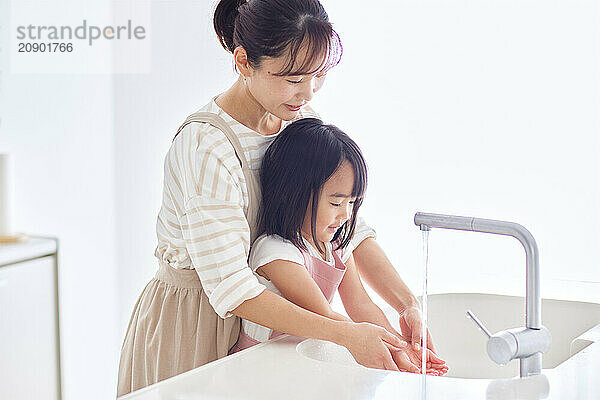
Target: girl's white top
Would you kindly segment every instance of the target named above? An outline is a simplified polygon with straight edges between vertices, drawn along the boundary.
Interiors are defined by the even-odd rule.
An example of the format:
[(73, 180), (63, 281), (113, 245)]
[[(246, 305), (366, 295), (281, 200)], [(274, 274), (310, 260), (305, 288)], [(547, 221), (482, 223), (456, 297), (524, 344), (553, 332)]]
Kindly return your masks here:
[[(249, 259), (249, 266), (254, 273), (260, 283), (273, 292), (280, 295), (281, 293), (273, 283), (265, 278), (257, 274), (256, 270), (260, 267), (276, 260), (283, 260), (293, 262), (305, 266), (305, 262), (302, 253), (294, 244), (278, 235), (261, 235), (253, 243)], [(272, 333), (271, 329), (244, 319), (242, 321), (242, 328), (247, 335), (260, 342), (267, 341)], [(332, 266), (336, 263), (333, 257), (333, 245), (330, 243), (325, 243), (326, 256), (324, 259), (315, 247), (310, 244), (306, 239), (302, 238), (303, 241), (308, 250), (309, 255), (322, 259), (328, 264)], [(348, 258), (352, 253), (352, 246), (350, 245), (342, 250), (341, 260), (345, 263)], [(367, 230), (363, 230), (363, 239), (367, 237)]]
[[(266, 288), (248, 266), (248, 258), (250, 251), (250, 233), (246, 215), (248, 207), (248, 192), (241, 166), (229, 141), (222, 132), (210, 124), (193, 122), (185, 126), (173, 142), (165, 158), (164, 167), (163, 198), (156, 225), (158, 242), (154, 255), (174, 268), (196, 269), (204, 290), (217, 314), (223, 318), (232, 316), (231, 311), (243, 302), (260, 294)], [(213, 100), (199, 110), (216, 113), (227, 122), (238, 137), (251, 169), (258, 169), (267, 148), (278, 134), (267, 136), (262, 135), (241, 124), (222, 110)], [(367, 237), (375, 237), (375, 231), (359, 219), (352, 242), (348, 247), (351, 251)], [(297, 118), (318, 117), (309, 107), (302, 108)], [(282, 129), (293, 121), (283, 121)]]

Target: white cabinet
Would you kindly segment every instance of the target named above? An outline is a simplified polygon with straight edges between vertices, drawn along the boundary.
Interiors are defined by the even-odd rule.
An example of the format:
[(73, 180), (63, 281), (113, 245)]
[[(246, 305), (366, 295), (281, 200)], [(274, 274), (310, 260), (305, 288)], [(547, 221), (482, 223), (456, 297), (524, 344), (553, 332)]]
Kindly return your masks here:
[(60, 354), (58, 320), (57, 275), (57, 245), (55, 240), (47, 238), (31, 238), (25, 242), (10, 244), (0, 244), (0, 399), (46, 399), (59, 400), (61, 395), (60, 378)]

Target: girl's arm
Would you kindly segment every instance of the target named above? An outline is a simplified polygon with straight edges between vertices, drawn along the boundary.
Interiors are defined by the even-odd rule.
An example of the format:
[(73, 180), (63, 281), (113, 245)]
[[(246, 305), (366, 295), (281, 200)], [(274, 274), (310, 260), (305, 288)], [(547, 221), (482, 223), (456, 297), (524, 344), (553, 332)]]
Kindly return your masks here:
[(329, 303), (316, 283), (310, 275), (304, 266), (290, 261), (277, 259), (256, 269), (258, 273), (268, 279), (274, 284), (284, 297), (293, 303), (305, 309), (326, 317), (339, 321), (352, 321), (346, 317), (338, 313), (333, 311)]

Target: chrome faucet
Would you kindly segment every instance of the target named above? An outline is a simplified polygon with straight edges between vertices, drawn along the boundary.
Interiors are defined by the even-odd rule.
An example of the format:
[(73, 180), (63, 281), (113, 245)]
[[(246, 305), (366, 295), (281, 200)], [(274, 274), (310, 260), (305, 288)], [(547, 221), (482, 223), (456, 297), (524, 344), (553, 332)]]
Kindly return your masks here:
[(488, 337), (487, 348), (488, 355), (494, 362), (503, 365), (516, 358), (520, 359), (520, 377), (540, 374), (542, 366), (542, 354), (549, 349), (551, 341), (550, 331), (541, 324), (541, 304), (538, 249), (534, 237), (526, 228), (516, 223), (478, 218), (425, 213), (417, 212), (414, 217), (414, 223), (423, 230), (434, 228), (452, 229), (513, 236), (520, 241), (526, 252), (526, 306), (525, 319), (526, 327), (503, 330), (491, 336), (480, 321), (473, 319), (484, 331)]

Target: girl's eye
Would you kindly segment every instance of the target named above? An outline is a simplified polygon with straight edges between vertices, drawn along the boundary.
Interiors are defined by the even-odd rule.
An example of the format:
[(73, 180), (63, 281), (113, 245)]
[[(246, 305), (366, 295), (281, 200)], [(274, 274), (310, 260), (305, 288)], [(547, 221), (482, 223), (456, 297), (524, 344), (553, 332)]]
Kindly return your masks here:
[(334, 203), (330, 203), (331, 205), (337, 207), (341, 206), (341, 203), (338, 204)]
[(302, 82), (302, 79), (300, 79), (296, 81), (287, 79), (287, 82), (294, 84), (298, 84)]

